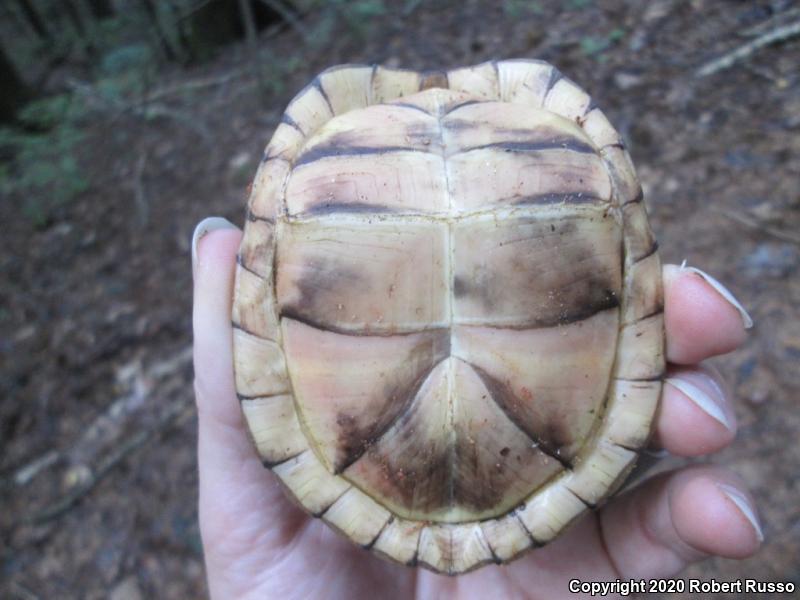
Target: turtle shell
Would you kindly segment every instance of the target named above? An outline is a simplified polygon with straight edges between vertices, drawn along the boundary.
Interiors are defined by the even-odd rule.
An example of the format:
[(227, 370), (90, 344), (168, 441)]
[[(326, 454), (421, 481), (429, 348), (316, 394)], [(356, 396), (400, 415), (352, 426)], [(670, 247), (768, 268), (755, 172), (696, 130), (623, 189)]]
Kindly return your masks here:
[(454, 575), (491, 562), (505, 562), (556, 537), (571, 521), (618, 489), (648, 438), (661, 390), (664, 367), (663, 298), (657, 246), (647, 221), (641, 188), (621, 138), (587, 94), (546, 62), (509, 60), (431, 74), (350, 64), (324, 71), (290, 103), (264, 155), (251, 190), (248, 217), (238, 259), (233, 315), (236, 385), (244, 415), (259, 454), (301, 506), (359, 544), (396, 561)]

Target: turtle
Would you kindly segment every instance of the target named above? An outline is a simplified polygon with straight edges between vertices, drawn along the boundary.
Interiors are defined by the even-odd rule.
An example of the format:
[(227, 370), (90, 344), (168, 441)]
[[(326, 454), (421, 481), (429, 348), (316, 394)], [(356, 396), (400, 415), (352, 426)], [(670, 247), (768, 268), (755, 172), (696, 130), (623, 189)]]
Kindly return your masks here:
[(236, 391), (255, 450), (297, 504), (357, 544), (389, 560), (454, 576), (490, 563), (505, 563), (554, 539), (584, 512), (601, 504), (623, 484), (651, 433), (665, 370), (662, 276), (657, 244), (648, 221), (642, 189), (622, 138), (587, 93), (545, 61), (512, 58), (438, 72), (349, 64), (324, 70), (289, 103), (264, 153), (249, 192), (243, 240), (238, 252), (232, 315)]

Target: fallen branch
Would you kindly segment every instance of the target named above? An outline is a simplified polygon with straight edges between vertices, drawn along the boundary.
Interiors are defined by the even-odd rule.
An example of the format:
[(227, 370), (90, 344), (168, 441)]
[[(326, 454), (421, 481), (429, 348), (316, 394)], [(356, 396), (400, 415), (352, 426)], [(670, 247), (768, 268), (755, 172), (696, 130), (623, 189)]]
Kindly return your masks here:
[(66, 512), (97, 485), (116, 466), (154, 437), (170, 428), (174, 424), (183, 417), (189, 416), (194, 408), (191, 401), (184, 401), (172, 404), (161, 414), (155, 424), (148, 429), (137, 432), (124, 441), (114, 450), (101, 460), (95, 469), (90, 471), (88, 477), (60, 499), (38, 512), (25, 518), (24, 522), (32, 524), (40, 524), (57, 518)]
[(10, 479), (17, 486), (25, 486), (37, 476), (40, 472), (56, 463), (60, 459), (60, 454), (56, 451), (51, 449), (42, 455), (38, 457), (16, 471)]
[(143, 151), (139, 156), (137, 162), (134, 172), (133, 184), (134, 188), (134, 198), (137, 211), (137, 215), (140, 227), (146, 225), (149, 218), (149, 203), (144, 184), (144, 172), (147, 160), (147, 153)]
[(754, 39), (727, 53), (722, 56), (707, 63), (696, 70), (695, 77), (700, 78), (708, 76), (729, 68), (738, 62), (748, 57), (760, 49), (768, 45), (784, 41), (800, 34), (800, 20), (776, 28), (766, 32)]
[(712, 209), (713, 212), (716, 212), (729, 219), (747, 227), (757, 230), (789, 243), (800, 245), (800, 236), (794, 235), (788, 232), (764, 224), (752, 218), (742, 214), (724, 211), (720, 209)]

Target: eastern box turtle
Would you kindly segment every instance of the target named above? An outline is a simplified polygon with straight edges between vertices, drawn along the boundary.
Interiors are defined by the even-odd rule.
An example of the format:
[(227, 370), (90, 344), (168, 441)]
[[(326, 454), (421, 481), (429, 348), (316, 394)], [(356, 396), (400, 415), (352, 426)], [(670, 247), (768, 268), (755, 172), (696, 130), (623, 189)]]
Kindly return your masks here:
[(548, 63), (511, 59), (443, 72), (420, 72), (349, 64), (324, 71), (290, 103), (264, 155), (251, 190), (236, 279), (233, 315), (236, 388), (257, 452), (299, 504), (356, 543), (396, 561), (454, 575), (487, 563), (509, 561), (527, 549), (550, 541), (583, 512), (603, 501), (620, 486), (649, 436), (661, 390), (664, 367), (663, 297), (657, 244), (648, 225), (641, 188), (621, 138), (587, 94)]

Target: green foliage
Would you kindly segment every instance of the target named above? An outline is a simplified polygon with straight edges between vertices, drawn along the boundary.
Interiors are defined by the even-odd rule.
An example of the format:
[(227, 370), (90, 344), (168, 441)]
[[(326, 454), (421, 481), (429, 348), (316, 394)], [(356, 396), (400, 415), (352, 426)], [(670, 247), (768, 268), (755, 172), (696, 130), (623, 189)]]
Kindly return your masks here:
[(262, 53), (259, 59), (260, 79), (263, 91), (268, 94), (280, 95), (285, 91), (287, 78), (303, 65), (304, 61), (300, 55), (285, 56), (278, 58), (271, 53)]
[(511, 18), (519, 18), (528, 15), (540, 15), (544, 12), (540, 2), (533, 0), (505, 0), (503, 4), (503, 9), (506, 15)]
[(12, 194), (22, 199), (20, 208), (23, 214), (38, 226), (47, 221), (53, 209), (69, 201), (88, 187), (88, 182), (77, 162), (75, 151), (84, 137), (78, 126), (79, 121), (86, 113), (86, 108), (69, 94), (59, 94), (34, 101), (25, 106), (18, 115), (20, 127), (0, 127), (0, 155), (14, 157), (0, 169), (0, 191), (4, 196)]
[[(339, 22), (344, 22), (349, 30), (360, 39), (366, 39), (372, 24), (371, 20), (386, 15), (388, 11), (386, 3), (382, 0), (311, 0), (308, 7), (313, 11), (318, 11), (321, 15), (311, 35), (310, 43), (317, 47), (323, 46), (329, 42), (333, 31)], [(413, 10), (416, 6), (411, 5), (409, 9)]]
[(625, 31), (620, 28), (615, 28), (608, 33), (602, 36), (587, 36), (581, 39), (580, 46), (583, 53), (587, 56), (592, 56), (599, 60), (604, 60), (602, 53), (620, 41), (625, 37)]
[(14, 155), (14, 161), (10, 164), (4, 164), (0, 172), (0, 192), (4, 195), (14, 194), (22, 199), (20, 207), (23, 215), (38, 226), (46, 223), (53, 209), (69, 201), (88, 187), (88, 183), (78, 164), (74, 153), (83, 136), (77, 129), (68, 125), (61, 125), (44, 133), (35, 133), (9, 128), (0, 128), (0, 153)]

